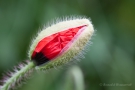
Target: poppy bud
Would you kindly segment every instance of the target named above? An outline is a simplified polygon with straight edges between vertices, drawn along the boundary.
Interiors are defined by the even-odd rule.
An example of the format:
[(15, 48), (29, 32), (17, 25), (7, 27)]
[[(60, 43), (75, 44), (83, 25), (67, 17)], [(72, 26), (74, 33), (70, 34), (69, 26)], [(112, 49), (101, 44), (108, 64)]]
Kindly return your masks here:
[(37, 66), (38, 69), (45, 69), (53, 68), (58, 66), (63, 65), (73, 60), (73, 58), (79, 54), (84, 48), (89, 41), (91, 37), (93, 34), (94, 30), (93, 26), (90, 21), (89, 19), (83, 18), (75, 18), (77, 19), (73, 19), (65, 20), (61, 21), (42, 30), (33, 41), (29, 51), (29, 58), (33, 61), (34, 61)]

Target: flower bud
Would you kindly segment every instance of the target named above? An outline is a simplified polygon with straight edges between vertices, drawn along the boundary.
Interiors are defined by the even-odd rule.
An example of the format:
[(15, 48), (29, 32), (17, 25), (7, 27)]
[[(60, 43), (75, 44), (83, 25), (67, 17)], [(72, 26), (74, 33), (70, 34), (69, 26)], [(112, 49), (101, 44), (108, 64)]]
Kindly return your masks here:
[(79, 18), (73, 19), (65, 20), (61, 21), (42, 30), (33, 41), (29, 51), (29, 58), (33, 61), (34, 61), (37, 66), (38, 69), (47, 69), (56, 67), (62, 65), (66, 64), (71, 61), (72, 61), (74, 57), (78, 55), (84, 48), (89, 41), (91, 37), (93, 34), (94, 30), (93, 26), (90, 21), (89, 19), (83, 18)]

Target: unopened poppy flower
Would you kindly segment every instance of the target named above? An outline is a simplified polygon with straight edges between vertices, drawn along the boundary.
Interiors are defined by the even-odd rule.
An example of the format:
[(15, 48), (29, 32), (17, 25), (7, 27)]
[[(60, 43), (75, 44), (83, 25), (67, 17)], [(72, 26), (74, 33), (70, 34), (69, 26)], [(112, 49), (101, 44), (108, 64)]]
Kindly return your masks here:
[(33, 61), (34, 61), (37, 66), (38, 69), (47, 69), (55, 67), (66, 64), (67, 63), (75, 59), (72, 59), (79, 54), (80, 53), (81, 53), (84, 48), (89, 41), (92, 35), (93, 35), (94, 29), (89, 19), (83, 18), (69, 18), (69, 19), (61, 21), (44, 29), (40, 32), (39, 32), (37, 36), (33, 41), (29, 51), (29, 58)]
[(14, 89), (18, 86), (20, 86), (21, 82), (28, 78), (28, 76), (32, 73), (34, 68), (41, 70), (45, 70), (68, 64), (70, 62), (75, 61), (80, 58), (81, 58), (83, 53), (82, 52), (89, 42), (94, 32), (94, 28), (89, 19), (85, 18), (68, 18), (65, 20), (64, 18), (62, 21), (58, 22), (57, 23), (45, 28), (39, 32), (36, 38), (34, 38), (29, 50), (28, 55), (29, 53), (29, 59), (31, 59), (26, 62), (28, 63), (22, 63), (17, 66), (13, 71), (14, 72), (8, 72), (7, 75), (5, 75), (3, 80), (1, 80), (3, 84), (4, 85), (0, 85), (0, 90), (5, 90)]

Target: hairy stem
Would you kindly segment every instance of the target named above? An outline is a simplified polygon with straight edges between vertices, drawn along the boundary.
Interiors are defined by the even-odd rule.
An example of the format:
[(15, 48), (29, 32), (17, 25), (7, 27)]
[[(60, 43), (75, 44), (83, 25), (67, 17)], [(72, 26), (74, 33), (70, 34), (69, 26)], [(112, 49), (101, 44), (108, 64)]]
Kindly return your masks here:
[(16, 68), (15, 69), (14, 71), (16, 71), (12, 73), (11, 71), (9, 76), (8, 74), (9, 77), (4, 80), (3, 81), (4, 84), (1, 86), (0, 90), (7, 90), (14, 89), (19, 86), (22, 82), (23, 81), (25, 80), (23, 79), (27, 79), (29, 75), (30, 75), (33, 70), (33, 69), (35, 66), (36, 65), (32, 62), (28, 62), (27, 64), (21, 64)]

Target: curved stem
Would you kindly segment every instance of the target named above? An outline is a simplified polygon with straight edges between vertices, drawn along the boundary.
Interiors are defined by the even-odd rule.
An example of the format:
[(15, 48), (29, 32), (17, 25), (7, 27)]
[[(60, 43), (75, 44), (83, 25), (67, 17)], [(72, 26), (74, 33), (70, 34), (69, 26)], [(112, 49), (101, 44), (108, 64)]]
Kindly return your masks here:
[(3, 86), (1, 86), (0, 90), (7, 90), (16, 88), (23, 80), (27, 78), (28, 75), (29, 77), (29, 75), (33, 70), (33, 69), (35, 66), (36, 65), (32, 62), (28, 62), (26, 65), (22, 64), (21, 64), (18, 66), (19, 70), (17, 69), (13, 70), (16, 72), (14, 73), (9, 73), (12, 75), (10, 77), (3, 81), (4, 82)]
[(71, 68), (70, 69), (67, 73), (66, 80), (66, 86), (65, 84), (66, 90), (84, 90), (84, 85), (83, 74), (81, 70), (78, 66), (74, 66)]

